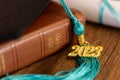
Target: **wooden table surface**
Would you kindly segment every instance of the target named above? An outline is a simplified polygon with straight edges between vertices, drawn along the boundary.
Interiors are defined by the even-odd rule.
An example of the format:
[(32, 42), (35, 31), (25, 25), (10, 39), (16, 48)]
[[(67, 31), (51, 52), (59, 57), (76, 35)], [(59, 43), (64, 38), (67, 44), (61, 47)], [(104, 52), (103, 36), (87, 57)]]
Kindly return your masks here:
[[(100, 57), (99, 58), (99, 59), (101, 63), (101, 69), (98, 75), (95, 80), (120, 80), (120, 29), (110, 27), (98, 24), (87, 22), (87, 26), (85, 30), (85, 36), (87, 41), (91, 43), (91, 45), (96, 45), (94, 46), (100, 45), (104, 47), (104, 51)], [(71, 47), (70, 46), (64, 50), (57, 52), (57, 53), (50, 56), (42, 60), (38, 61), (35, 63), (12, 74), (21, 74), (28, 73), (45, 74), (53, 74), (57, 72), (57, 71), (64, 70), (69, 70), (76, 66), (73, 58), (68, 58), (67, 55), (69, 52)]]

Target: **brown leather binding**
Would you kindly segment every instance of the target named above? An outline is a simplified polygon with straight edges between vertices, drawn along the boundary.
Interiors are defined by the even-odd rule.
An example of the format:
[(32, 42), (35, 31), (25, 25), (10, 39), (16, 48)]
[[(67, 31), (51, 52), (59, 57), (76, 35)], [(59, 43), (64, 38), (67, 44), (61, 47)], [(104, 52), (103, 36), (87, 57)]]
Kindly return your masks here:
[[(72, 43), (74, 38), (73, 37), (72, 25), (71, 20), (70, 20), (62, 7), (56, 3), (51, 2), (47, 8), (47, 9), (42, 12), (42, 13), (38, 18), (27, 30), (23, 36), (17, 39), (15, 39), (5, 43), (2, 43), (0, 46), (0, 76), (5, 74), (8, 73), (12, 72), (19, 69), (31, 64), (32, 63), (45, 57), (50, 55), (63, 48), (69, 43)], [(74, 15), (85, 25), (85, 19), (83, 15), (78, 11), (77, 10), (73, 10)]]

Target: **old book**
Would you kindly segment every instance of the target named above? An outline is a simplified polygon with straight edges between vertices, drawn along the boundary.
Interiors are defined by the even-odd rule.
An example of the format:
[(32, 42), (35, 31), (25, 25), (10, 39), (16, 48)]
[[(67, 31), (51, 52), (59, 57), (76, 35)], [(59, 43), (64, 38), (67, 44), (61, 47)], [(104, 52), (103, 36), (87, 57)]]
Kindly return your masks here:
[[(34, 62), (43, 58), (50, 55), (63, 48), (68, 44), (72, 43), (75, 38), (73, 38), (74, 36), (72, 32), (73, 32), (71, 28), (72, 25), (71, 20), (70, 20), (62, 7), (56, 3), (51, 2), (48, 6), (31, 26), (27, 29), (23, 36), (17, 39), (12, 40), (4, 43), (1, 43), (0, 48), (0, 76), (5, 75), (3, 74), (9, 73), (24, 67), (33, 63)], [(85, 25), (85, 19), (83, 15), (78, 11), (77, 10), (73, 10), (74, 15)]]

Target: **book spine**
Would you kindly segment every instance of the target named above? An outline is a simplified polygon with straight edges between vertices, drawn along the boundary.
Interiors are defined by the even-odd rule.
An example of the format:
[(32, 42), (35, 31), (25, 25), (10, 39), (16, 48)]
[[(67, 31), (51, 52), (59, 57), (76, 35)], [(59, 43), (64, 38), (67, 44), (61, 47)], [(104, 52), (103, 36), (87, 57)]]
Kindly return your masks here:
[(70, 42), (72, 38), (70, 38), (71, 34), (71, 32), (70, 21), (68, 20), (61, 20), (64, 22), (60, 22), (50, 25), (48, 26), (50, 27), (46, 27), (42, 29), (38, 30), (27, 37), (18, 39), (19, 40), (10, 43), (0, 48), (0, 76), (5, 75), (3, 74), (9, 73), (24, 67), (31, 64), (36, 61), (48, 56), (63, 48), (69, 43), (70, 43)]

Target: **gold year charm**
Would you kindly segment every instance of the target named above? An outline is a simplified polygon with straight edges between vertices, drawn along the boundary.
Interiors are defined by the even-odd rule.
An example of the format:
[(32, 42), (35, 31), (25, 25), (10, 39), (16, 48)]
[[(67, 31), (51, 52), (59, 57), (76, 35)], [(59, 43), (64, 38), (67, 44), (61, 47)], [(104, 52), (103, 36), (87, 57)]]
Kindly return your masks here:
[(78, 39), (79, 45), (74, 45), (72, 48), (73, 51), (68, 54), (68, 56), (74, 57), (78, 56), (83, 57), (99, 57), (100, 56), (102, 51), (103, 51), (103, 47), (101, 46), (96, 46), (98, 47), (93, 46), (89, 46), (91, 45), (86, 41), (85, 40), (83, 33), (82, 35), (78, 36)]
[(68, 56), (74, 57), (78, 55), (78, 56), (83, 57), (99, 57), (100, 56), (103, 49), (103, 47), (99, 46), (96, 47), (92, 46), (84, 46), (74, 45), (72, 48), (73, 51), (68, 54)]

